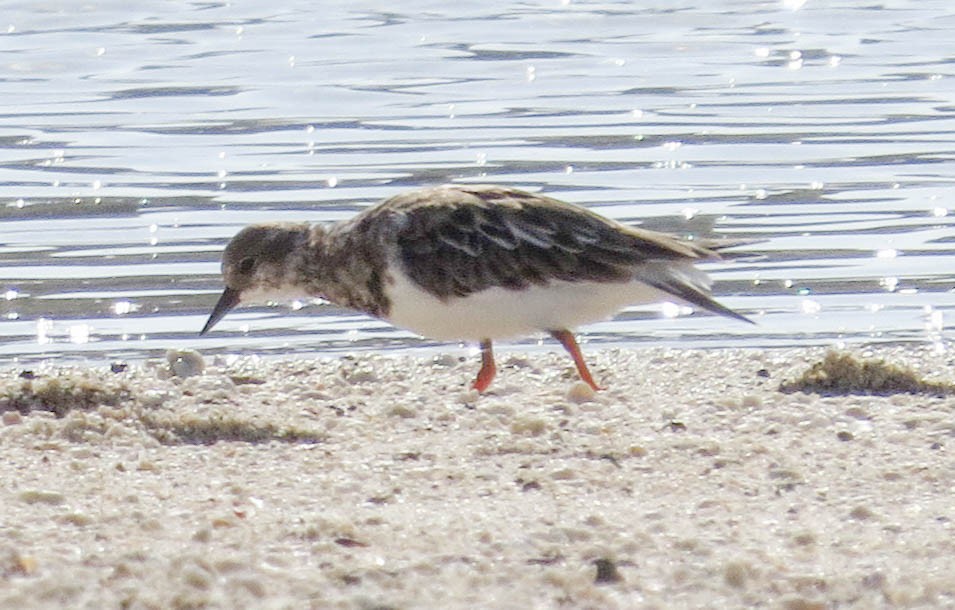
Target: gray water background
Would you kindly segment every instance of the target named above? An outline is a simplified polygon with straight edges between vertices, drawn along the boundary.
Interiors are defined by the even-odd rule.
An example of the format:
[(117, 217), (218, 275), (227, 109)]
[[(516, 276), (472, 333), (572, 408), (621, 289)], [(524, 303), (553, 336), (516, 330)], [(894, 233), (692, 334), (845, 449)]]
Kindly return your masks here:
[(740, 250), (746, 257), (710, 268), (720, 300), (759, 322), (754, 327), (703, 314), (669, 319), (657, 308), (630, 308), (611, 321), (582, 328), (587, 343), (616, 345), (755, 346), (912, 341), (946, 347), (955, 301), (955, 211), (951, 196), (955, 172), (955, 4), (947, 0), (911, 2), (717, 1), (592, 2), (551, 0), (520, 2), (202, 2), (105, 0), (88, 2), (5, 2), (0, 13), (0, 363), (50, 359), (94, 362), (155, 356), (170, 348), (196, 347), (205, 353), (322, 354), (354, 349), (415, 349), (437, 344), (332, 305), (307, 303), (236, 310), (205, 338), (196, 337), (221, 287), (218, 258), (227, 240), (246, 223), (267, 220), (339, 220), (404, 189), (449, 182), (509, 184), (580, 203), (618, 220), (688, 236), (758, 239)]

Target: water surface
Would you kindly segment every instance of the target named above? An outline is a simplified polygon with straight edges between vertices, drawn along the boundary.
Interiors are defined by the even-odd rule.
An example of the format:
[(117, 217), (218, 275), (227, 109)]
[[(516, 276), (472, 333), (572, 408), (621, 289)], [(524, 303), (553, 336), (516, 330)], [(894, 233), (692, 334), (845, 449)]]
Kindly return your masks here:
[(950, 2), (649, 2), (406, 2), (389, 7), (373, 2), (195, 3), (147, 2), (7, 3), (0, 28), (0, 360), (27, 362), (48, 358), (100, 361), (154, 356), (171, 347), (195, 347), (206, 353), (325, 353), (354, 348), (421, 348), (434, 343), (332, 305), (307, 303), (237, 310), (204, 339), (196, 336), (221, 288), (218, 257), (228, 238), (246, 223), (267, 220), (337, 221), (404, 189), (449, 182), (494, 182), (542, 191), (626, 222), (687, 236), (755, 239), (742, 258), (711, 268), (720, 300), (759, 322), (753, 327), (702, 314), (669, 319), (660, 308), (630, 308), (611, 321), (581, 329), (588, 343), (760, 346), (849, 342), (933, 342), (942, 347), (954, 306), (955, 237), (949, 193), (955, 180), (955, 93), (951, 39), (955, 10)]

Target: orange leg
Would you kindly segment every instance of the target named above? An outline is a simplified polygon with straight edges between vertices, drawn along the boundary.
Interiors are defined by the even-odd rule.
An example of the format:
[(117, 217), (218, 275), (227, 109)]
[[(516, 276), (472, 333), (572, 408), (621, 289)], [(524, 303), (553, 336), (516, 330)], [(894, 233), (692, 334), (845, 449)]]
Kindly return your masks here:
[(551, 336), (561, 343), (574, 360), (580, 378), (592, 388), (596, 391), (603, 389), (596, 384), (589, 370), (574, 336), (571, 332), (565, 329), (550, 331)]
[(497, 371), (492, 349), (492, 342), (488, 338), (480, 342), (482, 359), (482, 366), (472, 386), (475, 389), (481, 394), (488, 388), (495, 377)]

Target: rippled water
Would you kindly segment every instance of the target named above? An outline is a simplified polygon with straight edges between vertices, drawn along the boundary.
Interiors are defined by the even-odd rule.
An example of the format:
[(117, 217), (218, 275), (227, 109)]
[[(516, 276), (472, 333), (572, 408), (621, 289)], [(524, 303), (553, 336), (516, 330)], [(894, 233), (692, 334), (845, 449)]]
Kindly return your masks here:
[(954, 306), (955, 230), (949, 193), (955, 180), (955, 93), (951, 33), (955, 28), (955, 6), (947, 1), (827, 2), (580, 2), (534, 2), (405, 2), (391, 6), (372, 2), (184, 3), (179, 2), (5, 3), (0, 28), (0, 359), (30, 361), (54, 356), (96, 360), (153, 356), (170, 347), (196, 347), (205, 352), (319, 352), (356, 346), (415, 347), (432, 343), (332, 305), (248, 308), (232, 313), (206, 339), (195, 336), (219, 293), (218, 252), (242, 225), (261, 220), (337, 220), (403, 189), (446, 182), (495, 182), (539, 190), (628, 222), (682, 234), (760, 239), (741, 249), (748, 257), (712, 268), (720, 300), (759, 321), (754, 328), (707, 315), (663, 320), (658, 309), (633, 308), (612, 321), (584, 328), (588, 341), (743, 346), (850, 341), (942, 341)]

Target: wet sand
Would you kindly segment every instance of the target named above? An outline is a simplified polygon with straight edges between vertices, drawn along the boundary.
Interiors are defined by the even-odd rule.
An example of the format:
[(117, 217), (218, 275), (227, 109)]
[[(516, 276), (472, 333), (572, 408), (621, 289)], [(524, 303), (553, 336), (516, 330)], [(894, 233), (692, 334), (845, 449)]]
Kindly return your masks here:
[[(594, 396), (578, 383), (565, 354), (504, 352), (492, 392), (482, 397), (466, 389), (479, 363), (459, 351), (436, 357), (383, 356), (368, 352), (329, 360), (209, 360), (204, 374), (177, 378), (165, 360), (130, 366), (128, 370), (52, 368), (6, 371), (2, 380), (0, 442), (0, 607), (7, 608), (765, 608), (938, 608), (955, 606), (955, 397), (931, 390), (877, 396), (779, 392), (780, 382), (797, 377), (826, 354), (822, 349), (732, 350), (586, 350), (596, 378), (608, 388)], [(854, 352), (906, 366), (932, 382), (955, 379), (953, 357), (921, 347), (881, 347)]]

